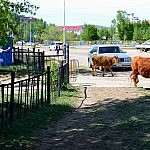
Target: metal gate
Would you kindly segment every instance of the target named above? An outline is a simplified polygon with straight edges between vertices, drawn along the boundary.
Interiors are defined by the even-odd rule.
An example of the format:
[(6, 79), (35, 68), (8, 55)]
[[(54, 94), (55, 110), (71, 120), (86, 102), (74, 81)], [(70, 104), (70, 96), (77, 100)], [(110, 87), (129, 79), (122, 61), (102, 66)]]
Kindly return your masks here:
[(70, 59), (69, 70), (69, 76), (71, 81), (76, 81), (77, 77), (79, 74), (79, 61), (76, 59)]

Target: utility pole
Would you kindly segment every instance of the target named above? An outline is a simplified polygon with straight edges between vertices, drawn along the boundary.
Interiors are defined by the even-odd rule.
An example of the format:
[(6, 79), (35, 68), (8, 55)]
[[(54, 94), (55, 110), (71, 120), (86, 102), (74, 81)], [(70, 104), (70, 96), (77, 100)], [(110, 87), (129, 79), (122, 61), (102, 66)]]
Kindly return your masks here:
[(31, 22), (32, 18), (30, 16), (30, 45), (31, 43), (32, 34), (31, 29)]
[(63, 44), (66, 45), (66, 33), (65, 20), (65, 0), (64, 1), (64, 20), (63, 33)]

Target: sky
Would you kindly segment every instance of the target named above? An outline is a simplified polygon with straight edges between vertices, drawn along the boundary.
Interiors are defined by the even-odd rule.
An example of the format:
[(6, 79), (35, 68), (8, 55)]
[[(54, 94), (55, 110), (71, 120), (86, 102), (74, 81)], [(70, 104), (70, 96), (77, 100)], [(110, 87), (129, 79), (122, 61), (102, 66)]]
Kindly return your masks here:
[[(117, 11), (120, 10), (126, 11), (128, 13), (134, 13), (134, 17), (138, 17), (141, 20), (150, 20), (150, 7), (149, 9), (150, 4), (150, 0), (29, 0), (30, 2), (31, 3), (35, 5), (40, 7), (40, 9), (36, 12), (36, 16), (32, 16), (39, 19), (41, 18), (49, 24), (49, 23), (53, 23), (60, 26), (65, 24), (67, 26), (76, 25), (81, 25), (88, 24), (105, 26), (110, 27), (111, 25), (111, 20), (116, 19)], [(22, 1), (20, 0), (15, 0), (18, 1)], [(65, 1), (65, 5), (64, 4)], [(64, 14), (65, 11), (65, 15)]]

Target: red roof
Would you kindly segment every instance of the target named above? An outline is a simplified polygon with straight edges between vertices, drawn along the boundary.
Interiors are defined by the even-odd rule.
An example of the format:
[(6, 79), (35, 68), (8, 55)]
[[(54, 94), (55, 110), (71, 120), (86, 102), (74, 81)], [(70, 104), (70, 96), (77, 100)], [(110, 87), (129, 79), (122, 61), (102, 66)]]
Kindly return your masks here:
[[(78, 25), (80, 26), (65, 26), (65, 28), (66, 31), (80, 31), (82, 29), (83, 25)], [(62, 28), (63, 30), (64, 26), (58, 26), (61, 30)]]

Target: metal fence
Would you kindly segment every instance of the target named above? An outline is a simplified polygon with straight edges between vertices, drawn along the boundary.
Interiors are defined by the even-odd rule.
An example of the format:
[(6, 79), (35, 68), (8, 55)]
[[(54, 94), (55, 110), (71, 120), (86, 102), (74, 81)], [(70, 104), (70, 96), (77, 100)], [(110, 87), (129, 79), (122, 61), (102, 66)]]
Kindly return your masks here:
[[(67, 50), (68, 52), (66, 59), (62, 59), (48, 56), (45, 57), (41, 55), (37, 55), (34, 60), (38, 60), (41, 59), (43, 63), (43, 68), (40, 72), (32, 74), (29, 75), (29, 76), (17, 81), (15, 77), (15, 73), (13, 70), (11, 73), (11, 82), (7, 84), (1, 84), (0, 87), (0, 129), (3, 129), (8, 127), (12, 125), (15, 121), (25, 117), (29, 114), (28, 113), (33, 111), (37, 108), (51, 104), (52, 104), (61, 93), (62, 87), (64, 84), (69, 83), (69, 46)], [(55, 67), (54, 64), (58, 64)]]

